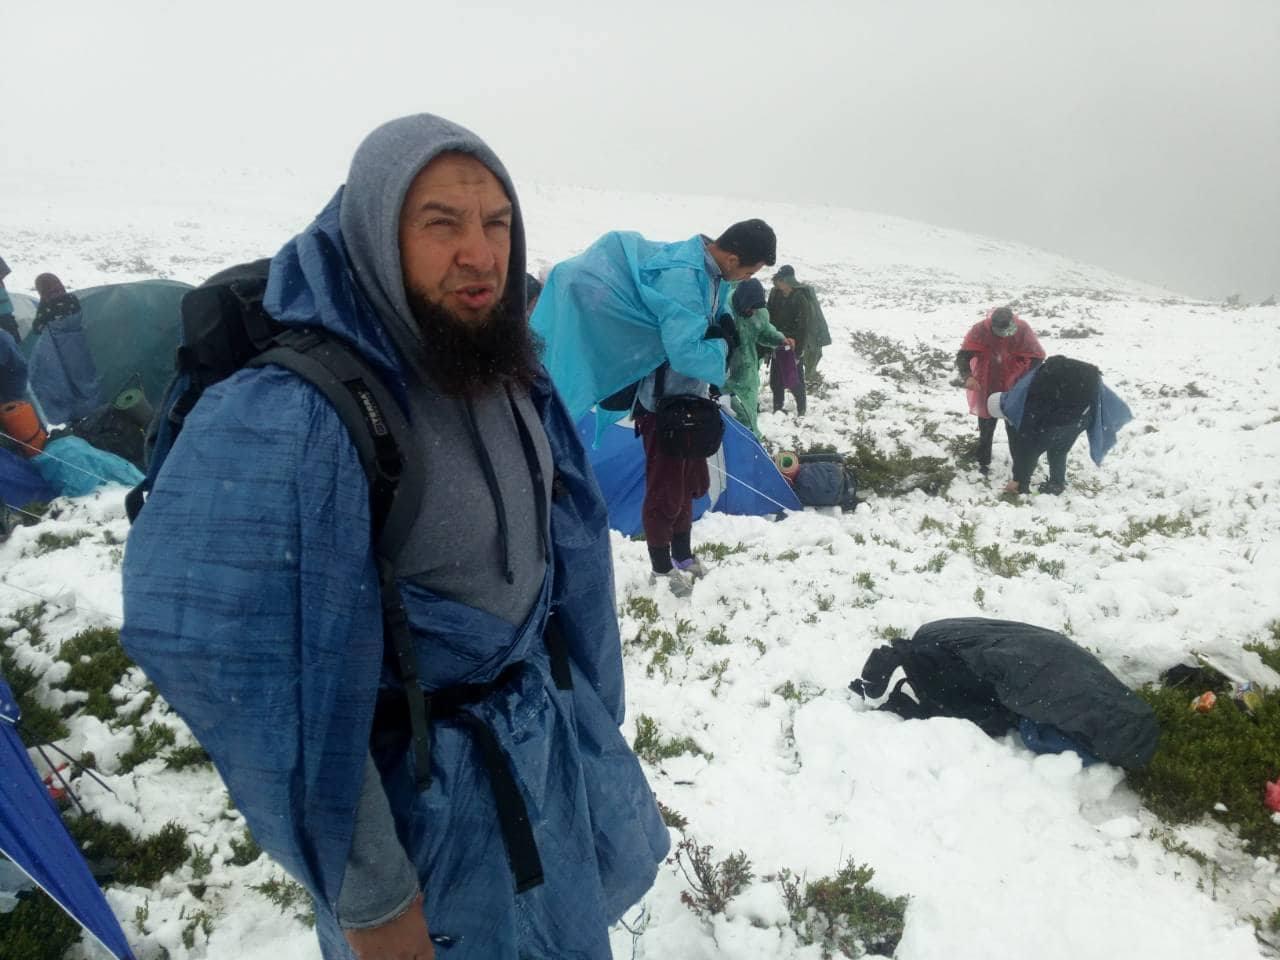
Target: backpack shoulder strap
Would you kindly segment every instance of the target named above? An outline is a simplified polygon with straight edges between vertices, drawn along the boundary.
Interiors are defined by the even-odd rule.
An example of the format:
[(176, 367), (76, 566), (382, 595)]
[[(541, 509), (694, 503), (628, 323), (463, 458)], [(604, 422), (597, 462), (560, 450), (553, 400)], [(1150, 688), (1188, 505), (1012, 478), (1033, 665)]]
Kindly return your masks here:
[(284, 331), (274, 338), (274, 345), (247, 363), (246, 367), (283, 366), (312, 385), (331, 403), (348, 432), (364, 468), (370, 487), (372, 537), (378, 557), (394, 561), (408, 538), (425, 484), (425, 456), (404, 412), (377, 372), (341, 341), (316, 329), (298, 329)]
[(341, 341), (318, 330), (288, 330), (275, 337), (276, 345), (253, 359), (247, 366), (258, 367), (272, 364), (287, 368), (313, 385), (328, 399), (346, 427), (368, 476), (371, 508), (371, 536), (378, 568), (384, 633), (392, 647), (408, 708), (416, 780), (420, 790), (430, 785), (431, 734), (425, 699), (421, 694), (408, 617), (395, 577), (395, 560), (407, 540), (420, 505), (425, 481), (425, 455), (399, 404), (374, 370)]

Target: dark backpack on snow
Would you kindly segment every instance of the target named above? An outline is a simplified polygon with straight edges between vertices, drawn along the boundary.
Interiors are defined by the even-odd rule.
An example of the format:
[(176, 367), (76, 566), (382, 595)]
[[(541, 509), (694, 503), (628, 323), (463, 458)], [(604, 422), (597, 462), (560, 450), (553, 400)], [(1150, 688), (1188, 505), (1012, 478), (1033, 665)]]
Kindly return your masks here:
[(811, 453), (798, 455), (799, 468), (792, 482), (793, 491), (804, 506), (837, 506), (846, 511), (855, 510), (858, 501), (856, 477), (852, 469), (846, 465), (844, 456), (838, 453)]

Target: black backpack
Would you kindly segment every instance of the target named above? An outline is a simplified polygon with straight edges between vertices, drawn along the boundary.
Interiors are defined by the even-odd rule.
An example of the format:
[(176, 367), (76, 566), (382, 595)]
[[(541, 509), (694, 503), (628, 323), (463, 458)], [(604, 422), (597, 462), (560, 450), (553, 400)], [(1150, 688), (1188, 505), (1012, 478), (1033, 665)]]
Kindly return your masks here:
[(838, 506), (844, 511), (853, 511), (858, 503), (856, 475), (846, 462), (844, 455), (837, 453), (807, 453), (798, 455), (799, 468), (792, 482), (793, 491), (804, 506)]
[(395, 584), (394, 563), (411, 530), (420, 504), (425, 476), (425, 455), (401, 408), (376, 371), (342, 339), (322, 329), (288, 327), (271, 318), (262, 305), (271, 260), (265, 259), (225, 269), (182, 297), (183, 340), (176, 357), (176, 372), (147, 434), (147, 470), (144, 479), (125, 499), (130, 522), (137, 518), (186, 419), (206, 389), (243, 368), (279, 365), (293, 372), (318, 389), (333, 406), (349, 433), (368, 479), (373, 545), (379, 574), (384, 628), (405, 689), (419, 788), (430, 785), (430, 739), (425, 704), (419, 690), (407, 615)]

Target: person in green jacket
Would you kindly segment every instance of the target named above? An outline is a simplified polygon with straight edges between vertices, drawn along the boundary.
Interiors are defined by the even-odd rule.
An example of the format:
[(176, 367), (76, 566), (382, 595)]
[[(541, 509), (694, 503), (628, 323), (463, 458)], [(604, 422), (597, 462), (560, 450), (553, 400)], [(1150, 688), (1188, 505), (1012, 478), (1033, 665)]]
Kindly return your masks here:
[[(774, 326), (785, 335), (795, 340), (802, 382), (807, 379), (812, 380), (817, 372), (823, 348), (832, 342), (827, 324), (815, 291), (810, 285), (798, 282), (793, 266), (784, 265), (773, 276), (773, 286), (768, 298), (767, 307)], [(785, 393), (781, 383), (771, 374), (775, 411), (782, 409)], [(804, 412), (803, 386), (796, 388), (797, 412)]]
[(769, 350), (786, 345), (794, 346), (794, 342), (771, 324), (763, 284), (753, 278), (741, 282), (734, 291), (730, 301), (736, 324), (739, 346), (731, 353), (725, 392), (731, 395), (732, 414), (758, 437), (758, 410), (760, 347)]

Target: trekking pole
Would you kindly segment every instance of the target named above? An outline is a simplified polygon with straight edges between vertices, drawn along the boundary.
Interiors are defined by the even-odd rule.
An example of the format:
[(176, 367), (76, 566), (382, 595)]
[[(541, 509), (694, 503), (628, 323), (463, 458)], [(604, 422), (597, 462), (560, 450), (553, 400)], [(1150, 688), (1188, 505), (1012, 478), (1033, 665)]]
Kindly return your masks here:
[(50, 768), (52, 776), (56, 778), (65, 792), (80, 810), (82, 815), (87, 812), (83, 805), (73, 792), (70, 785), (62, 775), (60, 771), (52, 762), (44, 751), (43, 745), (38, 744), (34, 747), (39, 753), (41, 757)]
[(92, 770), (81, 761), (73, 757), (50, 741), (42, 745), (54, 751), (73, 765), (78, 768), (81, 773), (88, 775), (97, 783), (114, 796), (118, 796), (113, 789)]

